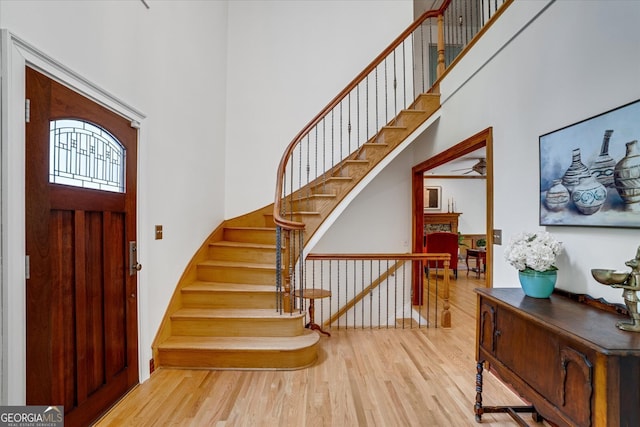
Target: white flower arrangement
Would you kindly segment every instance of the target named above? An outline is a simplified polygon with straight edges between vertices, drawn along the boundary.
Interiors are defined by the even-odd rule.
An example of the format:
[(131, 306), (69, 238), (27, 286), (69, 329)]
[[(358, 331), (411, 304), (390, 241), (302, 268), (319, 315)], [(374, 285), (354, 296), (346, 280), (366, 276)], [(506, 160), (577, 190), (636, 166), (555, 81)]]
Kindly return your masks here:
[(505, 260), (520, 271), (530, 269), (542, 272), (552, 270), (557, 270), (555, 264), (557, 257), (562, 250), (562, 244), (555, 239), (549, 232), (523, 232), (512, 237), (505, 249)]

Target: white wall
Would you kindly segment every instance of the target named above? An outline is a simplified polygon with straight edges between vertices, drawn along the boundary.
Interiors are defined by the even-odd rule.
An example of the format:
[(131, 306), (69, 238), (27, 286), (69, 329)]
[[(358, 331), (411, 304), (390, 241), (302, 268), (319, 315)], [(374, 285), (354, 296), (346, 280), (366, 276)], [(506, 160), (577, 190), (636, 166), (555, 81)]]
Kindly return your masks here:
[(455, 211), (460, 213), (458, 225), (458, 231), (464, 234), (486, 234), (486, 181), (482, 179), (461, 179), (429, 178), (428, 175), (425, 179), (425, 186), (436, 186), (441, 187), (441, 194), (442, 198), (440, 210), (432, 213), (444, 212), (445, 213), (449, 211), (450, 207), (449, 203), (452, 201), (455, 206)]
[(405, 150), (395, 159), (360, 192), (342, 214), (311, 250), (314, 253), (405, 253), (410, 252), (411, 244), (412, 209), (411, 202), (411, 172), (406, 170), (406, 165), (412, 161), (410, 150)]
[[(497, 23), (442, 83), (442, 117), (411, 148), (414, 157), (401, 156), (394, 162), (393, 169), (398, 176), (384, 178), (401, 181), (401, 176), (409, 187), (411, 167), (488, 127), (493, 127), (494, 159), (494, 228), (502, 229), (505, 245), (511, 235), (527, 230), (539, 230), (538, 207), (538, 136), (640, 98), (640, 57), (637, 53), (640, 35), (636, 28), (640, 15), (640, 3), (619, 1), (562, 2), (537, 1), (533, 2), (514, 2)], [(633, 258), (640, 243), (640, 229), (557, 227), (545, 227), (564, 243), (566, 249), (560, 260), (558, 287), (622, 303), (621, 292), (598, 284), (590, 275), (590, 268), (612, 268), (625, 270), (624, 261)], [(390, 203), (378, 203), (374, 199), (356, 198), (340, 222), (341, 234), (331, 232), (318, 244), (326, 251), (335, 251), (347, 243), (352, 251), (366, 252), (373, 238), (394, 242), (402, 239), (401, 234), (410, 220), (411, 195), (402, 190)], [(494, 287), (518, 286), (517, 271), (504, 261), (503, 246), (496, 246), (493, 263)], [(380, 227), (376, 217), (387, 217), (394, 212), (402, 223), (398, 226)], [(360, 230), (368, 228), (389, 234), (354, 240), (351, 236), (363, 236)], [(378, 184), (376, 179), (366, 191), (375, 192)]]
[(298, 132), (319, 113), (322, 109), (412, 22), (413, 0), (340, 1), (324, 1), (254, 0), (250, 1), (231, 1), (229, 7), (228, 104), (226, 165), (234, 165), (226, 170), (227, 189), (225, 203), (227, 217), (233, 217), (273, 203), (277, 167), (285, 149)]
[[(148, 362), (151, 357), (150, 346), (170, 297), (188, 261), (210, 232), (223, 220), (225, 135), (227, 2), (151, 2), (149, 11), (140, 1), (19, 1), (3, 0), (0, 4), (0, 28), (4, 28), (89, 81), (142, 112), (146, 117), (141, 124), (139, 145), (138, 228), (140, 261), (144, 267), (139, 276), (140, 367), (143, 378), (148, 375)], [(17, 346), (10, 349), (8, 371), (19, 378), (9, 383), (9, 401), (17, 404), (23, 401), (24, 348)], [(24, 204), (8, 204), (3, 198), (3, 209), (9, 209), (9, 217), (23, 218)], [(24, 311), (20, 308), (18, 315), (8, 319), (8, 331), (22, 330)], [(154, 240), (153, 228), (156, 223), (164, 225), (164, 240)], [(23, 293), (24, 282), (13, 281), (2, 286)], [(3, 265), (4, 269), (24, 272), (24, 258), (15, 265)], [(11, 183), (2, 183), (19, 189), (24, 176), (10, 176)], [(11, 141), (13, 153), (24, 152)], [(3, 159), (10, 164), (13, 159)]]

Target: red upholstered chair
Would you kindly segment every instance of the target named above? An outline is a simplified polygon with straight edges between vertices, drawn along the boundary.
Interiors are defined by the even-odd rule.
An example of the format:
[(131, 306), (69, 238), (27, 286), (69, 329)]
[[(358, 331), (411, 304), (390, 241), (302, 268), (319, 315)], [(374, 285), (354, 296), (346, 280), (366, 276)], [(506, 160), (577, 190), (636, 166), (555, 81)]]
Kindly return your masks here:
[[(425, 253), (449, 253), (451, 256), (449, 268), (454, 272), (454, 276), (457, 280), (458, 254), (458, 236), (456, 233), (446, 232), (434, 232), (426, 235), (425, 240)], [(444, 261), (428, 261), (428, 264), (426, 268), (427, 274), (428, 274), (430, 268), (444, 268)]]

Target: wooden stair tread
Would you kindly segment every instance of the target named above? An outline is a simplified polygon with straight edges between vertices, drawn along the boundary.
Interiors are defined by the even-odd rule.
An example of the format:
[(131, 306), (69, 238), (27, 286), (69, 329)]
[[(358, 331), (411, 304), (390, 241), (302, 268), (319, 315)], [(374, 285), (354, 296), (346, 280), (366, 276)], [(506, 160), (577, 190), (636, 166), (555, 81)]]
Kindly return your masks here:
[[(352, 180), (352, 178), (348, 176), (339, 176), (335, 175), (333, 176), (329, 176), (324, 179), (324, 181), (337, 180), (341, 180), (348, 181)], [(324, 182), (320, 181), (316, 183), (316, 187), (317, 186), (323, 185), (323, 183)]]
[(311, 193), (311, 194), (298, 197), (294, 198), (293, 201), (299, 201), (309, 199), (331, 199), (337, 197), (336, 194), (332, 193)]
[(159, 350), (166, 350), (185, 349), (207, 351), (236, 351), (240, 350), (253, 351), (265, 350), (282, 351), (287, 351), (300, 349), (315, 345), (319, 341), (320, 337), (316, 332), (309, 330), (305, 330), (303, 334), (297, 336), (287, 337), (210, 337), (188, 336), (172, 336), (159, 346)]
[(218, 282), (195, 281), (191, 284), (182, 288), (182, 292), (201, 292), (205, 291), (220, 292), (253, 292), (276, 293), (273, 284), (248, 284), (240, 283)]
[(275, 249), (276, 245), (274, 244), (267, 244), (247, 242), (230, 241), (224, 240), (220, 240), (222, 241), (217, 241), (209, 243), (210, 246), (228, 247), (239, 248), (267, 249)]
[(301, 318), (305, 316), (305, 312), (282, 313), (272, 308), (267, 308), (263, 309), (259, 308), (181, 308), (171, 315), (171, 319), (211, 319), (222, 318), (229, 319), (233, 318), (268, 319), (274, 319), (285, 318), (289, 320), (292, 318)]
[(258, 269), (266, 269), (275, 270), (275, 265), (272, 263), (254, 263), (242, 261), (236, 261), (214, 260), (206, 260), (201, 262), (197, 264), (200, 265), (210, 267), (228, 267), (235, 268)]
[(226, 229), (231, 230), (246, 230), (267, 231), (271, 231), (275, 232), (276, 228), (274, 227), (266, 227), (246, 226), (227, 226)]
[(306, 197), (314, 197), (329, 198), (333, 198), (337, 197), (337, 194), (335, 193), (313, 193), (309, 196)]
[(403, 126), (391, 125), (390, 125), (383, 126), (383, 129), (398, 130), (407, 130), (407, 127)]
[(389, 146), (389, 144), (383, 142), (379, 142), (375, 139), (376, 137), (374, 136), (371, 141), (365, 143), (361, 145), (360, 149), (368, 147), (384, 148)]
[(298, 215), (321, 215), (321, 213), (320, 212), (312, 211), (294, 211), (289, 214)]

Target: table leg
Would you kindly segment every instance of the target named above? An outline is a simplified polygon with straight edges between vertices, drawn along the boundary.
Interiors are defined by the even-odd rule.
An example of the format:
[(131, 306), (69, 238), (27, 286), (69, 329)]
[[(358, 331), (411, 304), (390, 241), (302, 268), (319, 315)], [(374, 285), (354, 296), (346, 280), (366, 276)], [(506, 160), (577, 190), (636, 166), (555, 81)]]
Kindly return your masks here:
[(315, 323), (314, 318), (315, 307), (314, 304), (314, 299), (310, 297), (309, 302), (309, 309), (308, 307), (309, 315), (309, 323), (305, 326), (308, 328), (312, 330), (316, 330), (328, 336), (331, 336), (329, 332), (322, 330), (320, 326)]
[(483, 413), (482, 400), (483, 376), (483, 362), (478, 362), (476, 366), (476, 401), (474, 406), (475, 420), (477, 423), (481, 422), (481, 417)]
[(528, 425), (519, 415), (519, 413), (532, 413), (533, 420), (537, 422), (542, 422), (544, 419), (536, 410), (534, 406), (490, 406), (492, 407), (483, 406), (482, 398), (484, 361), (478, 361), (476, 367), (476, 397), (474, 407), (475, 421), (480, 424), (483, 413), (507, 413), (520, 427), (528, 427)]

